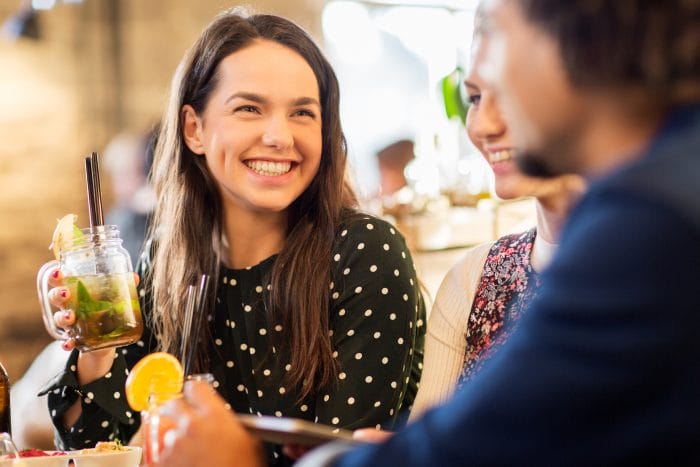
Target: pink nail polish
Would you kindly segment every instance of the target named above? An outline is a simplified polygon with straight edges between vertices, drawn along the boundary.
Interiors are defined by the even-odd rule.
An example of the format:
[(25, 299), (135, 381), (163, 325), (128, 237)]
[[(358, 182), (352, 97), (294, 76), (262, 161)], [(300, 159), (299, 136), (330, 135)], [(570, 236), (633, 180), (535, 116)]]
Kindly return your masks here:
[(57, 279), (59, 275), (59, 269), (58, 271), (57, 269), (52, 272), (52, 277), (55, 279)]
[(72, 315), (71, 311), (65, 311), (63, 314), (63, 318), (66, 320), (70, 320), (72, 316)]
[(64, 290), (61, 290), (60, 294), (62, 298), (67, 298), (68, 294), (68, 290), (66, 289), (62, 289)]

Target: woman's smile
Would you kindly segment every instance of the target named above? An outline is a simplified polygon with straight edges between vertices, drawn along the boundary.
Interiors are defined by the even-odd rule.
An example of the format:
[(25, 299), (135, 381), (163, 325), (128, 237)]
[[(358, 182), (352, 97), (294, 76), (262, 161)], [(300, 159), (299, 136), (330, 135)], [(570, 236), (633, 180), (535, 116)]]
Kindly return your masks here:
[(246, 160), (244, 163), (248, 168), (257, 174), (268, 177), (277, 177), (289, 173), (294, 163), (290, 161), (277, 161), (255, 160)]

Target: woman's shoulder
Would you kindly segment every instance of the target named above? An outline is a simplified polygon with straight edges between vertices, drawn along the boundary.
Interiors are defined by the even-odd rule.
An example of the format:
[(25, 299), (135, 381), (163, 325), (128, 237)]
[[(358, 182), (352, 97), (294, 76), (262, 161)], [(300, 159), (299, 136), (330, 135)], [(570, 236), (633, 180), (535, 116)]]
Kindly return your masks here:
[(399, 246), (403, 249), (406, 249), (406, 243), (404, 237), (396, 227), (386, 220), (369, 214), (359, 213), (344, 220), (339, 226), (336, 243), (340, 246), (345, 245), (355, 245), (361, 249), (379, 247), (385, 250), (390, 250), (392, 246)]
[(536, 232), (534, 228), (526, 231), (503, 235), (495, 240), (482, 243), (469, 248), (450, 269), (445, 278), (444, 282), (455, 284), (461, 289), (473, 286), (475, 280), (479, 280), (481, 276), (487, 260), (495, 247), (495, 254), (508, 251), (508, 247), (517, 244), (532, 242)]
[(449, 326), (462, 332), (465, 328), (466, 322), (477, 287), (483, 272), (484, 265), (489, 252), (495, 242), (491, 241), (470, 247), (449, 270), (442, 280), (437, 292), (431, 316), (431, 322), (450, 323)]
[(454, 282), (461, 284), (460, 288), (464, 288), (468, 284), (472, 282), (481, 275), (485, 261), (491, 249), (496, 242), (491, 241), (482, 243), (469, 248), (450, 269), (446, 276), (446, 280), (450, 279)]
[(393, 235), (400, 234), (394, 225), (382, 218), (369, 214), (359, 212), (349, 216), (341, 222), (340, 226), (341, 230), (347, 229), (349, 233), (364, 229), (371, 231), (376, 229), (380, 232), (384, 232)]

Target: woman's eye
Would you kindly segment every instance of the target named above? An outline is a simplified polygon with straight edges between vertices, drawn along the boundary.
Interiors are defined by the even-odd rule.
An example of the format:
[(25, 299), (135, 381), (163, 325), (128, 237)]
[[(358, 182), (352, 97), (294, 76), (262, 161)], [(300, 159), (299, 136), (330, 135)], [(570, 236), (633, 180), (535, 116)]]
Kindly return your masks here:
[(309, 117), (314, 118), (316, 117), (316, 115), (313, 111), (306, 109), (299, 109), (294, 112), (294, 115)]
[(479, 104), (481, 99), (481, 95), (479, 94), (471, 94), (467, 96), (467, 102), (471, 105), (477, 105)]
[(258, 113), (258, 108), (252, 105), (242, 105), (244, 106), (240, 106), (235, 109), (236, 112), (243, 112)]

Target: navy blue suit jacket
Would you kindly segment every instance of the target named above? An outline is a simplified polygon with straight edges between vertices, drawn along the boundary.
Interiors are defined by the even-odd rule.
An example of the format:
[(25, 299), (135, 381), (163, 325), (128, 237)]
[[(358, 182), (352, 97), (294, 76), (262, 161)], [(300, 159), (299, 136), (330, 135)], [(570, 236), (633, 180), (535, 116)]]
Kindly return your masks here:
[(360, 448), (340, 458), (337, 464), (346, 467), (365, 466), (536, 465), (700, 465), (700, 106), (677, 110), (641, 160), (593, 184), (568, 221), (557, 257), (543, 277), (543, 292), (520, 323), (510, 342), (485, 366), (482, 372), (447, 404), (432, 411), (383, 445)]

